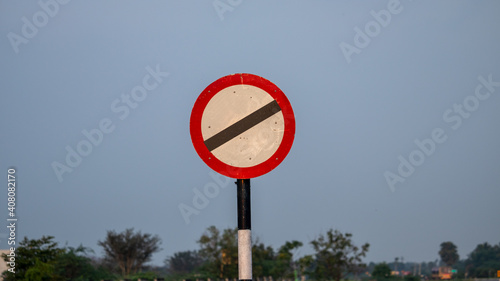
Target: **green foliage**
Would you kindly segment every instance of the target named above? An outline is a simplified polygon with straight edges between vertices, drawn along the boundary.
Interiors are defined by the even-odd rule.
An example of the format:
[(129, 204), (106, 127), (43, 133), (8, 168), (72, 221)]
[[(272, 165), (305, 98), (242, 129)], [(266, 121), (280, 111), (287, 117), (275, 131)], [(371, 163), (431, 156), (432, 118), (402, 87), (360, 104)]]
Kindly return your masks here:
[(158, 277), (159, 277), (159, 274), (155, 272), (151, 271), (147, 271), (149, 272), (144, 272), (138, 273), (128, 276), (128, 279), (132, 280), (145, 279), (149, 280), (153, 280)]
[(292, 278), (294, 272), (293, 255), (292, 251), (295, 250), (303, 245), (301, 242), (293, 240), (295, 241), (289, 242), (287, 241), (278, 251), (275, 268), (273, 272), (273, 277), (278, 278), (276, 277), (287, 278)]
[(222, 256), (222, 260), (223, 270), (222, 268), (223, 276), (226, 278), (232, 277), (233, 278), (238, 278), (238, 250), (237, 231), (236, 227), (235, 229), (225, 229), (223, 232), (221, 242)]
[[(361, 262), (361, 258), (365, 256), (370, 244), (364, 244), (360, 248), (354, 245), (351, 240), (352, 235), (348, 233), (344, 234), (337, 231), (329, 230), (325, 236), (321, 235), (318, 239), (311, 242), (316, 251), (316, 256), (305, 256), (296, 261), (293, 258), (293, 252), (303, 245), (300, 241), (288, 241), (275, 253), (272, 248), (256, 241), (252, 247), (253, 271), (253, 276), (271, 276), (275, 279), (294, 278), (297, 270), (302, 276), (306, 274), (316, 279), (322, 279), (341, 278), (344, 274), (359, 272), (364, 266)], [(237, 253), (237, 229), (225, 229), (222, 233), (214, 226), (210, 226), (198, 241), (200, 248), (200, 255), (204, 257), (205, 261), (200, 270), (203, 276), (214, 278), (238, 278)]]
[[(210, 226), (205, 232), (198, 241), (200, 248), (199, 255), (204, 256), (204, 263), (198, 270), (201, 275), (208, 278), (238, 278), (238, 259), (237, 236), (237, 229), (226, 229), (221, 232), (214, 226)], [(289, 278), (293, 277), (294, 266), (297, 266), (293, 260), (293, 251), (302, 246), (302, 242), (296, 241), (287, 242), (275, 253), (272, 247), (264, 245), (256, 239), (252, 247), (252, 264), (253, 276), (271, 276), (275, 279), (287, 277)]]
[(35, 258), (35, 264), (27, 270), (26, 269), (25, 279), (28, 280), (33, 281), (58, 280), (62, 280), (64, 279), (60, 276), (55, 274), (54, 265), (50, 262), (43, 262), (41, 261), (37, 258)]
[(376, 265), (375, 266), (372, 273), (370, 274), (378, 280), (382, 280), (386, 278), (390, 278), (391, 276), (391, 270), (387, 263), (383, 262)]
[(198, 241), (200, 248), (200, 254), (206, 259), (204, 265), (199, 269), (207, 276), (214, 278), (238, 278), (238, 268), (237, 261), (238, 257), (237, 234), (237, 229), (225, 229), (221, 235), (220, 231), (214, 226), (210, 226)]
[(273, 248), (269, 246), (266, 247), (263, 243), (256, 241), (252, 247), (252, 272), (253, 276), (274, 276), (275, 258), (275, 254)]
[(404, 277), (404, 281), (420, 281), (420, 278), (417, 276), (412, 275), (408, 275)]
[(311, 269), (314, 263), (314, 257), (311, 255), (306, 255), (298, 259), (298, 262), (297, 263), (299, 272), (301, 276), (310, 275), (312, 275), (312, 269)]
[(114, 231), (108, 231), (104, 241), (98, 241), (98, 245), (104, 249), (105, 255), (105, 260), (110, 264), (117, 264), (122, 275), (123, 276), (128, 276), (135, 273), (151, 260), (152, 254), (160, 250), (161, 239), (157, 235), (153, 236), (152, 234), (142, 234), (140, 231), (135, 234), (133, 228), (130, 228), (121, 233), (117, 233)]
[(60, 254), (57, 258), (55, 262), (55, 272), (60, 276), (64, 277), (65, 280), (86, 280), (90, 279), (95, 280), (111, 277), (111, 274), (102, 268), (97, 268), (93, 266), (90, 258), (85, 255), (89, 252), (92, 252), (91, 249), (84, 247), (81, 244), (78, 248), (69, 247), (65, 248), (64, 253)]
[[(16, 255), (15, 259), (16, 267), (16, 274), (6, 271), (4, 271), (2, 275), (6, 281), (15, 280), (21, 280), (25, 279), (28, 272), (31, 269), (30, 277), (36, 272), (40, 272), (42, 280), (50, 280), (50, 278), (44, 278), (45, 275), (50, 274), (55, 278), (52, 267), (55, 262), (58, 255), (62, 254), (64, 250), (57, 247), (57, 243), (52, 241), (54, 237), (50, 236), (44, 236), (40, 239), (34, 240), (30, 240), (26, 237), (19, 243), (19, 247), (16, 248)], [(4, 261), (8, 262), (8, 257), (3, 254)]]
[(466, 269), (468, 277), (481, 278), (491, 278), (496, 276), (496, 271), (500, 269), (500, 244), (492, 246), (488, 243), (484, 243), (478, 245), (469, 255), (466, 261)]
[(182, 252), (176, 252), (173, 256), (166, 259), (165, 262), (169, 272), (172, 274), (178, 275), (189, 274), (197, 271), (204, 262), (203, 258), (198, 251), (184, 251)]
[(345, 274), (352, 273), (356, 273), (366, 265), (361, 264), (361, 258), (365, 256), (369, 248), (368, 242), (359, 248), (352, 243), (352, 234), (348, 233), (344, 234), (337, 230), (333, 231), (331, 228), (325, 235), (321, 235), (315, 240), (311, 241), (312, 246), (316, 252), (315, 257), (315, 268), (311, 275), (314, 279), (321, 280), (326, 280), (333, 279), (339, 281)]
[[(44, 236), (40, 239), (29, 240), (26, 236), (16, 249), (16, 271), (15, 275), (7, 271), (3, 273), (4, 280), (8, 281), (13, 280), (29, 280), (44, 281), (48, 280), (52, 281), (65, 280), (87, 280), (92, 279), (97, 280), (105, 278), (109, 276), (108, 272), (94, 268), (89, 258), (83, 255), (89, 250), (80, 245), (77, 249), (71, 247), (65, 248), (59, 248), (56, 242), (52, 241), (54, 237), (50, 236)], [(5, 261), (8, 256), (4, 256)]]
[(459, 261), (459, 256), (457, 252), (457, 248), (455, 244), (451, 242), (444, 242), (439, 246), (441, 247), (439, 253), (440, 256), (442, 261), (448, 266), (452, 266), (457, 263), (458, 259)]

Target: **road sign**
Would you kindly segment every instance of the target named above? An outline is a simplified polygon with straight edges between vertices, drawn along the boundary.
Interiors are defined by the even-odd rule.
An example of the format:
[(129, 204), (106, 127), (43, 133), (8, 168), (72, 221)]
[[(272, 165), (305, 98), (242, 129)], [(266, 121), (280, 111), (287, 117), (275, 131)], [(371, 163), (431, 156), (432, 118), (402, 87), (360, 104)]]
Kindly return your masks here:
[(272, 170), (282, 162), (288, 153), (293, 143), (295, 132), (295, 120), (292, 108), (284, 93), (273, 83), (261, 77), (251, 74), (241, 73), (225, 76), (215, 81), (205, 88), (196, 101), (191, 114), (190, 129), (192, 142), (198, 154), (207, 165), (217, 172), (226, 176), (238, 179), (247, 179), (260, 176)]

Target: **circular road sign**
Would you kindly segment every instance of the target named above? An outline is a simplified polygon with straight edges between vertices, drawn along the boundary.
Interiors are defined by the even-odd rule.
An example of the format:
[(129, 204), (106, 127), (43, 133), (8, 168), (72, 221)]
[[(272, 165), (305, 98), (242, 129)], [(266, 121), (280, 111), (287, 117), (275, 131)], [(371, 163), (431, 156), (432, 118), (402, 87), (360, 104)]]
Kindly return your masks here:
[(284, 93), (275, 85), (266, 79), (252, 74), (241, 73), (225, 76), (215, 81), (205, 88), (196, 101), (191, 114), (190, 125), (191, 139), (198, 154), (207, 165), (217, 172), (226, 176), (238, 179), (247, 179), (257, 177), (267, 173), (279, 165), (287, 155), (293, 143), (295, 132), (295, 120), (292, 108)]

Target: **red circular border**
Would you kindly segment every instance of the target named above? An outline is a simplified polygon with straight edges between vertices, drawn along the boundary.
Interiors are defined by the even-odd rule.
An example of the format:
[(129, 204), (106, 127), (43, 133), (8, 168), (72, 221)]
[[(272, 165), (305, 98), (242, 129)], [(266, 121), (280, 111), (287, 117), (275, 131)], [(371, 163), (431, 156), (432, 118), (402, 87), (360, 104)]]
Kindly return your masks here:
[[(240, 73), (222, 77), (215, 81), (205, 88), (196, 101), (193, 107), (190, 120), (190, 132), (192, 141), (196, 151), (203, 161), (212, 169), (221, 174), (232, 178), (241, 179), (246, 179), (258, 177), (269, 172), (279, 165), (287, 155), (290, 150), (293, 143), (295, 132), (295, 119), (292, 107), (289, 101), (283, 92), (274, 84), (266, 79), (256, 75), (244, 73)], [(282, 141), (276, 152), (267, 160), (257, 165), (249, 167), (237, 167), (226, 164), (215, 157), (207, 148), (204, 143), (201, 127), (201, 120), (205, 109), (209, 101), (219, 92), (225, 88), (241, 84), (245, 84), (257, 87), (265, 91), (275, 99), (280, 107), (284, 118), (284, 133)]]

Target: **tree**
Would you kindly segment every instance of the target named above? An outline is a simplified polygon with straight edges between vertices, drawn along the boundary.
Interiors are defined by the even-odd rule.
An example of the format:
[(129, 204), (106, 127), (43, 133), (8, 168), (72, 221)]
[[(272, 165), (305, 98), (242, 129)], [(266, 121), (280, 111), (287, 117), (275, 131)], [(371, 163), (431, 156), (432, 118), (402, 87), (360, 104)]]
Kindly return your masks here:
[(314, 257), (311, 255), (306, 255), (298, 259), (298, 264), (300, 275), (303, 276), (312, 274), (310, 270), (310, 269), (314, 262)]
[(383, 262), (376, 265), (375, 266), (371, 275), (377, 279), (378, 280), (382, 280), (386, 278), (390, 278), (391, 276), (391, 270), (387, 263)]
[(35, 258), (35, 264), (29, 268), (26, 272), (25, 276), (26, 280), (34, 281), (57, 280), (63, 280), (61, 276), (59, 276), (54, 273), (55, 269), (54, 265), (52, 263), (48, 262), (43, 262), (39, 260), (41, 259)]
[(166, 259), (165, 263), (170, 273), (177, 274), (188, 274), (192, 273), (198, 269), (204, 262), (204, 260), (198, 251), (184, 251), (182, 252), (176, 252), (173, 256)]
[(210, 226), (200, 238), (197, 242), (199, 243), (200, 247), (200, 254), (207, 260), (203, 267), (203, 271), (210, 275), (214, 277), (218, 277), (222, 278), (222, 259), (221, 261), (222, 256), (220, 231), (214, 226)]
[(346, 233), (344, 234), (337, 230), (333, 231), (331, 228), (326, 234), (326, 236), (320, 235), (316, 240), (310, 241), (316, 253), (316, 265), (312, 274), (315, 279), (333, 279), (339, 281), (346, 273), (355, 273), (359, 268), (364, 266), (361, 262), (361, 258), (365, 256), (369, 248), (369, 244), (367, 243), (361, 246), (361, 248), (354, 245), (351, 239), (352, 235), (351, 233)]
[(63, 253), (62, 253), (56, 258), (54, 266), (55, 268), (55, 272), (66, 280), (70, 280), (80, 278), (95, 280), (104, 279), (109, 277), (112, 275), (108, 272), (107, 272), (102, 268), (98, 268), (93, 266), (91, 258), (87, 257), (86, 254), (94, 251), (81, 245), (77, 248), (69, 247), (65, 248)]
[(252, 249), (252, 272), (254, 277), (269, 276), (274, 276), (275, 260), (275, 254), (273, 248), (269, 246), (266, 246), (257, 239), (253, 244)]
[(224, 278), (238, 278), (238, 247), (237, 234), (238, 230), (236, 228), (232, 229), (227, 228), (223, 232), (221, 241), (222, 257), (222, 270)]
[(203, 265), (202, 270), (209, 276), (221, 278), (238, 278), (238, 268), (237, 261), (238, 257), (237, 234), (237, 229), (225, 229), (221, 235), (220, 231), (214, 226), (210, 226), (200, 238), (198, 242), (200, 246), (200, 253), (206, 260), (205, 264)]
[(488, 243), (484, 243), (476, 246), (476, 247), (469, 255), (466, 261), (466, 267), (468, 271), (468, 277), (483, 278), (490, 278), (495, 276), (496, 270), (500, 269), (500, 244), (492, 246)]
[[(96, 280), (105, 278), (110, 276), (107, 272), (96, 270), (92, 264), (90, 259), (84, 255), (90, 250), (82, 246), (75, 248), (70, 247), (60, 248), (57, 245), (52, 236), (44, 236), (40, 239), (34, 239), (30, 240), (26, 236), (16, 249), (16, 271), (15, 275), (7, 271), (3, 273), (4, 280), (34, 280), (38, 281), (53, 280), (67, 280), (79, 278), (92, 279)], [(7, 256), (5, 255), (3, 259), (7, 261)]]
[(439, 253), (440, 256), (442, 261), (448, 266), (452, 266), (452, 265), (456, 264), (459, 259), (459, 256), (457, 252), (457, 248), (455, 244), (451, 242), (444, 242), (439, 246), (441, 247)]
[(279, 248), (276, 259), (276, 266), (274, 271), (274, 275), (277, 279), (278, 277), (285, 278), (289, 278), (293, 276), (294, 267), (293, 259), (293, 255), (292, 251), (295, 250), (303, 245), (302, 242), (296, 241), (295, 240), (290, 242), (288, 240), (285, 244)]
[(106, 239), (103, 241), (98, 241), (98, 245), (103, 248), (105, 255), (105, 260), (108, 262), (117, 264), (123, 276), (127, 276), (135, 273), (144, 266), (144, 264), (151, 260), (152, 254), (160, 250), (161, 239), (157, 235), (147, 234), (142, 234), (140, 231), (135, 234), (133, 228), (130, 228), (121, 233), (117, 233), (114, 231), (107, 231)]
[[(54, 269), (54, 265), (58, 256), (64, 252), (64, 249), (58, 248), (57, 243), (53, 241), (54, 236), (43, 236), (42, 238), (30, 240), (26, 237), (19, 243), (19, 247), (16, 248), (16, 254), (15, 261), (16, 265), (15, 274), (7, 271), (4, 271), (2, 275), (5, 281), (16, 280), (22, 280), (29, 276), (40, 276), (36, 278), (41, 281), (48, 280), (59, 280), (63, 277), (55, 275)], [(9, 258), (7, 255), (3, 254), (4, 261), (8, 262)]]

